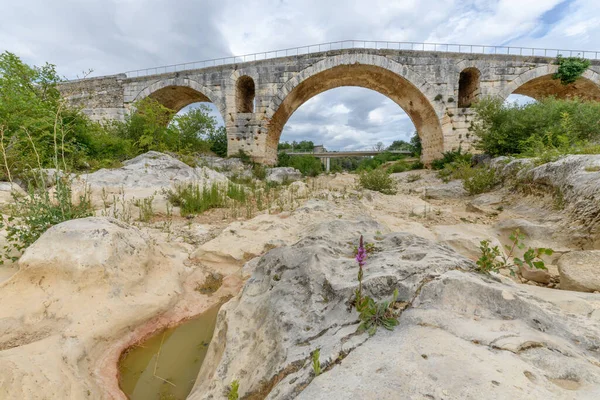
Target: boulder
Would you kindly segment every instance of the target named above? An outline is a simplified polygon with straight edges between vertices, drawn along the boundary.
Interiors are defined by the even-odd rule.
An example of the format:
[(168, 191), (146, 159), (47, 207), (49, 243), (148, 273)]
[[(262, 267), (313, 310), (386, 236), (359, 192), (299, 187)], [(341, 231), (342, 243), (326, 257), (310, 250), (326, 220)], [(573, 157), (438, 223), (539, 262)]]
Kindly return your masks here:
[[(0, 398), (41, 400), (48, 399), (125, 399), (116, 382), (118, 357), (125, 348), (139, 340), (139, 327), (147, 334), (179, 319), (189, 317), (191, 306), (175, 307), (188, 296), (199, 296), (192, 281), (189, 291), (182, 286), (182, 279), (188, 269), (184, 264), (188, 253), (171, 242), (166, 247), (152, 237), (147, 237), (138, 229), (113, 219), (93, 217), (65, 222), (51, 228), (26, 250), (19, 261), (20, 270), (9, 279), (0, 284), (0, 372)], [(210, 305), (206, 304), (195, 304), (195, 309), (201, 311)]]
[(425, 188), (425, 197), (429, 199), (449, 199), (466, 197), (468, 194), (463, 185), (462, 181), (458, 180), (456, 180), (443, 184), (429, 187)]
[[(506, 278), (472, 273), (472, 263), (445, 246), (405, 233), (373, 235), (381, 226), (369, 219), (332, 221), (314, 226), (308, 235), (293, 245), (272, 250), (248, 267), (252, 274), (241, 293), (222, 307), (208, 353), (189, 400), (221, 398), (232, 381), (238, 380), (240, 397), (275, 399), (387, 399), (432, 398), (480, 399), (483, 392), (490, 399), (524, 398), (537, 399), (598, 398), (600, 391), (597, 349), (600, 345), (600, 318), (589, 318), (600, 313), (600, 298), (593, 294), (566, 292), (514, 283)], [(389, 332), (380, 327), (375, 335), (357, 334), (358, 316), (351, 303), (355, 292), (357, 266), (351, 250), (361, 233), (376, 246), (365, 264), (364, 293), (379, 301), (389, 299), (393, 290), (398, 288), (401, 313), (398, 327)], [(320, 348), (321, 375), (315, 377), (311, 364), (311, 352)]]
[(221, 309), (213, 339), (198, 379), (189, 399), (219, 398), (229, 383), (235, 379), (240, 380), (240, 397), (266, 392), (271, 386), (276, 385), (268, 398), (292, 398), (310, 379), (310, 369), (303, 367), (314, 349), (321, 348), (321, 361), (333, 360), (367, 340), (368, 335), (355, 335), (357, 327), (357, 314), (350, 305), (357, 287), (357, 266), (352, 254), (353, 246), (361, 233), (365, 234), (366, 241), (374, 243), (377, 251), (370, 255), (365, 268), (364, 293), (377, 299), (388, 299), (397, 287), (401, 301), (411, 301), (420, 288), (422, 281), (456, 268), (470, 268), (473, 264), (446, 247), (407, 233), (397, 233), (375, 238), (382, 226), (369, 219), (340, 220), (319, 224), (309, 230), (308, 235), (292, 246), (272, 250), (259, 260), (241, 295), (231, 300)]
[(102, 169), (92, 173), (83, 175), (76, 180), (76, 196), (85, 188), (91, 189), (92, 204), (97, 208), (103, 209), (117, 203), (121, 208), (130, 207), (134, 199), (138, 200), (153, 197), (153, 209), (158, 212), (165, 213), (167, 206), (164, 191), (185, 183), (195, 183), (201, 186), (209, 186), (214, 183), (225, 184), (229, 181), (223, 174), (206, 167), (192, 167), (166, 154), (150, 151), (123, 163), (123, 167), (114, 169)]
[(483, 225), (463, 223), (454, 225), (440, 225), (432, 227), (433, 232), (436, 234), (436, 238), (438, 242), (446, 244), (462, 255), (474, 261), (476, 261), (481, 255), (480, 245), (482, 240), (490, 240), (490, 247), (498, 246), (503, 253), (503, 246), (489, 226)]
[(294, 168), (290, 167), (278, 167), (267, 169), (266, 181), (269, 182), (281, 184), (285, 182), (290, 182), (297, 181), (302, 179), (302, 175), (300, 171)]
[(560, 288), (564, 290), (568, 290), (586, 292), (600, 291), (600, 250), (591, 250), (587, 251), (574, 251), (564, 254), (558, 261), (558, 268), (560, 275)]
[(26, 195), (26, 192), (19, 186), (13, 183), (9, 182), (0, 182), (0, 211), (7, 209), (9, 205), (14, 202), (14, 195), (21, 196)]
[(492, 165), (506, 178), (510, 179), (527, 177), (531, 184), (535, 184), (540, 189), (546, 189), (549, 195), (560, 196), (560, 201), (564, 206), (564, 213), (569, 218), (562, 218), (562, 226), (559, 230), (565, 237), (570, 239), (573, 247), (592, 249), (597, 248), (600, 244), (600, 222), (598, 205), (600, 200), (600, 155), (568, 155), (554, 162), (547, 163), (536, 167), (532, 159), (511, 160), (505, 157), (492, 160)]

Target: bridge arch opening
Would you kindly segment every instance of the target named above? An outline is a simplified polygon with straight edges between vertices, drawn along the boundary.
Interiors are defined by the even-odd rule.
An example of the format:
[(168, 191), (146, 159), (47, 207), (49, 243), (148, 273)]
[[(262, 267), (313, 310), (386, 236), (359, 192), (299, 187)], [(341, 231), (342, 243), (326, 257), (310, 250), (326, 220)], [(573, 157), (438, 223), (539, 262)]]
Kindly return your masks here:
[(458, 107), (461, 108), (469, 108), (476, 100), (480, 93), (480, 79), (481, 73), (477, 68), (469, 67), (460, 72), (459, 79), (459, 84)]
[(400, 140), (409, 142), (415, 131), (414, 125), (404, 110), (389, 98), (373, 90), (360, 87), (341, 87), (328, 90), (311, 98), (299, 107), (291, 116), (283, 128), (279, 143), (279, 147), (292, 145), (301, 147), (301, 151), (313, 151), (313, 149), (307, 150), (306, 144), (312, 142), (315, 146), (322, 145), (327, 151), (336, 151), (383, 150)]
[(242, 113), (254, 113), (255, 89), (255, 85), (254, 80), (249, 76), (245, 75), (238, 78), (236, 84), (236, 102), (237, 112)]
[(291, 116), (298, 108), (310, 99), (319, 94), (334, 88), (349, 86), (355, 86), (373, 90), (387, 97), (400, 106), (408, 115), (421, 139), (423, 150), (423, 161), (427, 163), (440, 156), (443, 151), (443, 136), (440, 121), (433, 107), (427, 98), (414, 84), (404, 77), (383, 67), (372, 65), (356, 63), (336, 66), (313, 74), (297, 84), (284, 96), (270, 120), (268, 129), (266, 162), (273, 163), (277, 160), (277, 148), (284, 127)]
[(600, 78), (597, 73), (590, 70), (585, 71), (584, 74), (573, 83), (565, 85), (558, 79), (553, 78), (558, 66), (544, 66), (535, 68), (523, 73), (507, 85), (507, 86), (500, 94), (501, 99), (506, 99), (511, 95), (518, 95), (527, 96), (536, 100), (551, 96), (561, 99), (573, 98), (577, 97), (586, 100), (600, 101)]

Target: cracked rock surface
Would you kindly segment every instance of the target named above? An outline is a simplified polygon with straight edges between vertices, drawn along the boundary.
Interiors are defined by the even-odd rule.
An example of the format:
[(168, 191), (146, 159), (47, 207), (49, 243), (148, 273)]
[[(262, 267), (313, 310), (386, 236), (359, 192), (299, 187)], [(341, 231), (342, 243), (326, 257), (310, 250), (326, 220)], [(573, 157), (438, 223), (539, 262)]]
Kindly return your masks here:
[[(221, 399), (233, 379), (240, 382), (240, 398), (292, 399), (480, 399), (483, 393), (490, 399), (597, 399), (600, 395), (600, 298), (592, 294), (569, 292), (516, 284), (500, 276), (491, 277), (472, 272), (473, 263), (447, 247), (408, 233), (374, 234), (380, 227), (374, 220), (364, 218), (355, 220), (339, 220), (317, 225), (294, 245), (272, 250), (260, 259), (242, 292), (222, 308), (210, 349), (190, 399)], [(401, 292), (398, 300), (409, 304), (400, 317), (400, 324), (392, 333), (380, 328), (374, 337), (356, 333), (359, 318), (350, 305), (356, 285), (357, 267), (352, 255), (352, 249), (361, 233), (376, 246), (365, 267), (365, 293), (379, 300), (389, 298), (396, 287)], [(315, 379), (309, 355), (318, 347), (323, 373)]]

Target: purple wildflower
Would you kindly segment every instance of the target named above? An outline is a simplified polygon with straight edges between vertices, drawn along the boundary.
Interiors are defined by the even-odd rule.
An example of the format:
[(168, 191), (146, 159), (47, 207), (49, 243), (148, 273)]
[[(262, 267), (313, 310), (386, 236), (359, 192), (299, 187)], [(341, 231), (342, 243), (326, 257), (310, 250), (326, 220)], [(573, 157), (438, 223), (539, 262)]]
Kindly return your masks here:
[(363, 236), (361, 234), (360, 238), (359, 245), (356, 257), (356, 260), (361, 268), (364, 266), (366, 258), (367, 258), (367, 253), (364, 246), (363, 240)]

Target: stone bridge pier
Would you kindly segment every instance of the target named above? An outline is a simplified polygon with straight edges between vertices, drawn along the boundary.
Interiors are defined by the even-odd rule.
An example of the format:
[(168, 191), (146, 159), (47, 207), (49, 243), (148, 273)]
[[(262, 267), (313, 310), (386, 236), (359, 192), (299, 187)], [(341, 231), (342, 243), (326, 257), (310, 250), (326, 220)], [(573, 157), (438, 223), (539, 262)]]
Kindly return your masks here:
[(67, 82), (61, 85), (61, 91), (70, 101), (96, 120), (109, 119), (122, 120), (128, 112), (134, 112), (134, 103), (149, 96), (176, 112), (194, 102), (212, 102), (222, 115), (227, 131), (229, 156), (243, 150), (259, 162), (273, 165), (277, 159), (277, 146), (284, 126), (295, 110), (311, 98), (330, 89), (345, 86), (356, 86), (374, 90), (390, 98), (406, 112), (414, 124), (423, 145), (422, 161), (427, 164), (445, 152), (461, 147), (467, 151), (474, 141), (469, 129), (474, 114), (471, 105), (484, 95), (504, 99), (513, 93), (526, 95), (536, 99), (551, 95), (561, 98), (577, 96), (586, 99), (600, 100), (600, 61), (592, 61), (592, 65), (577, 82), (566, 86), (551, 77), (557, 70), (554, 58), (483, 54), (373, 49), (343, 49), (195, 69), (134, 76), (123, 74)]

